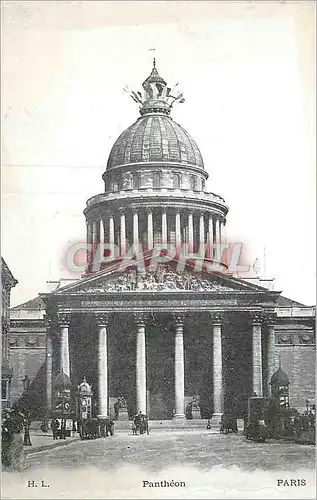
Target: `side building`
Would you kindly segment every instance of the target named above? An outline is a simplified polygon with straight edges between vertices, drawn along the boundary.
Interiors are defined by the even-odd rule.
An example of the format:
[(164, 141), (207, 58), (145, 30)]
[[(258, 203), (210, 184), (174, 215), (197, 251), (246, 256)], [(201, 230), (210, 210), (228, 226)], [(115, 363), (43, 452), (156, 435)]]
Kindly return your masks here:
[(45, 315), (45, 307), (43, 301), (39, 296), (20, 305), (13, 307), (10, 312), (11, 323), (10, 346), (10, 361), (13, 368), (11, 383), (11, 401), (12, 405), (19, 404), (29, 406), (37, 407), (39, 417), (42, 417), (43, 407), (43, 402), (45, 399), (45, 389), (44, 382), (45, 378), (46, 340)]
[(18, 282), (14, 277), (8, 266), (3, 258), (1, 258), (1, 274), (2, 296), (1, 321), (2, 331), (2, 353), (1, 376), (1, 404), (2, 408), (10, 407), (11, 401), (11, 380), (13, 372), (10, 362), (10, 351), (9, 347), (10, 339), (10, 302), (11, 290)]

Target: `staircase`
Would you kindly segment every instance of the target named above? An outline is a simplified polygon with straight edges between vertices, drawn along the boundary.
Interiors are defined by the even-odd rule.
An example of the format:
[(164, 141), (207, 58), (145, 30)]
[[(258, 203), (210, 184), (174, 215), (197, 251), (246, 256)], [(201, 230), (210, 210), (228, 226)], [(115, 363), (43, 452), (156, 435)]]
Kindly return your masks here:
[[(207, 428), (208, 419), (198, 419), (186, 420), (188, 419), (180, 420), (174, 420), (171, 419), (167, 420), (149, 420), (149, 427), (150, 431), (162, 429), (167, 430), (203, 430)], [(124, 421), (117, 420), (115, 423), (115, 430), (130, 430), (132, 426), (132, 420)], [(212, 431), (218, 431), (219, 427), (219, 423), (210, 421)]]

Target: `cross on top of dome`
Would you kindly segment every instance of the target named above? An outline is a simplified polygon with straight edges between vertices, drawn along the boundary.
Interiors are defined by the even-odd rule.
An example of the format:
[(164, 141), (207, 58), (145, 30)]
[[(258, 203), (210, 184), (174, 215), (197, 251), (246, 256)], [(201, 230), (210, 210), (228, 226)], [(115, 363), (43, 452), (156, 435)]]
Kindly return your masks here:
[(164, 80), (159, 74), (156, 68), (156, 60), (157, 59), (153, 58), (153, 67), (150, 76), (144, 81), (142, 85), (145, 90), (145, 87), (151, 83), (159, 83), (163, 85), (164, 86), (166, 86), (166, 82)]
[[(130, 95), (134, 101), (140, 104), (140, 114), (143, 115), (153, 113), (159, 113), (169, 115), (172, 107), (175, 102), (183, 103), (185, 100), (182, 93), (175, 96), (171, 94), (171, 88), (167, 86), (167, 84), (164, 79), (160, 76), (156, 67), (156, 61), (154, 57), (153, 62), (153, 68), (148, 78), (143, 83), (143, 93), (138, 91), (131, 91)], [(176, 84), (174, 88), (175, 90)]]

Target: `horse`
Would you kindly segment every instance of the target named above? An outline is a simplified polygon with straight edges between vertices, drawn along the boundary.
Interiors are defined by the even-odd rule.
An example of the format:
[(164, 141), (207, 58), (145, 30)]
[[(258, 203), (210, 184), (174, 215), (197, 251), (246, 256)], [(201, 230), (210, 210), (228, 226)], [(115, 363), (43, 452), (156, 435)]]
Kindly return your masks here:
[(223, 414), (221, 418), (220, 424), (220, 433), (223, 433), (228, 434), (231, 429), (234, 433), (238, 432), (237, 424), (237, 420), (235, 416), (228, 414)]
[(81, 439), (94, 439), (100, 437), (100, 423), (98, 419), (94, 418), (90, 419), (84, 419), (81, 421), (80, 430), (80, 435)]
[(148, 436), (149, 434), (148, 418), (144, 415), (137, 415), (134, 419), (132, 425), (132, 429), (133, 435), (137, 435), (139, 433), (140, 435), (143, 434), (147, 433)]

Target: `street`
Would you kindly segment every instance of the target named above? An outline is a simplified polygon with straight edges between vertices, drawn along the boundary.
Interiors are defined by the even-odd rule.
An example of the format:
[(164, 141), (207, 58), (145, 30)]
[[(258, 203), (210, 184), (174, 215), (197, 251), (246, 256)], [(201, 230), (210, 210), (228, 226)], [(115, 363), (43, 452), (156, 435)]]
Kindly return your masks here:
[[(240, 498), (314, 498), (314, 481), (315, 447), (289, 443), (269, 442), (263, 444), (246, 441), (242, 433), (225, 435), (212, 434), (205, 430), (178, 431), (159, 430), (150, 432), (150, 435), (134, 436), (128, 431), (117, 432), (113, 437), (84, 441), (76, 441), (60, 448), (40, 452), (32, 453), (27, 457), (25, 470), (21, 474), (3, 473), (3, 491), (7, 498), (18, 498), (11, 492), (19, 492), (20, 498), (59, 498), (62, 492), (64, 498)], [(278, 478), (287, 479), (302, 479), (305, 485), (277, 485)]]

